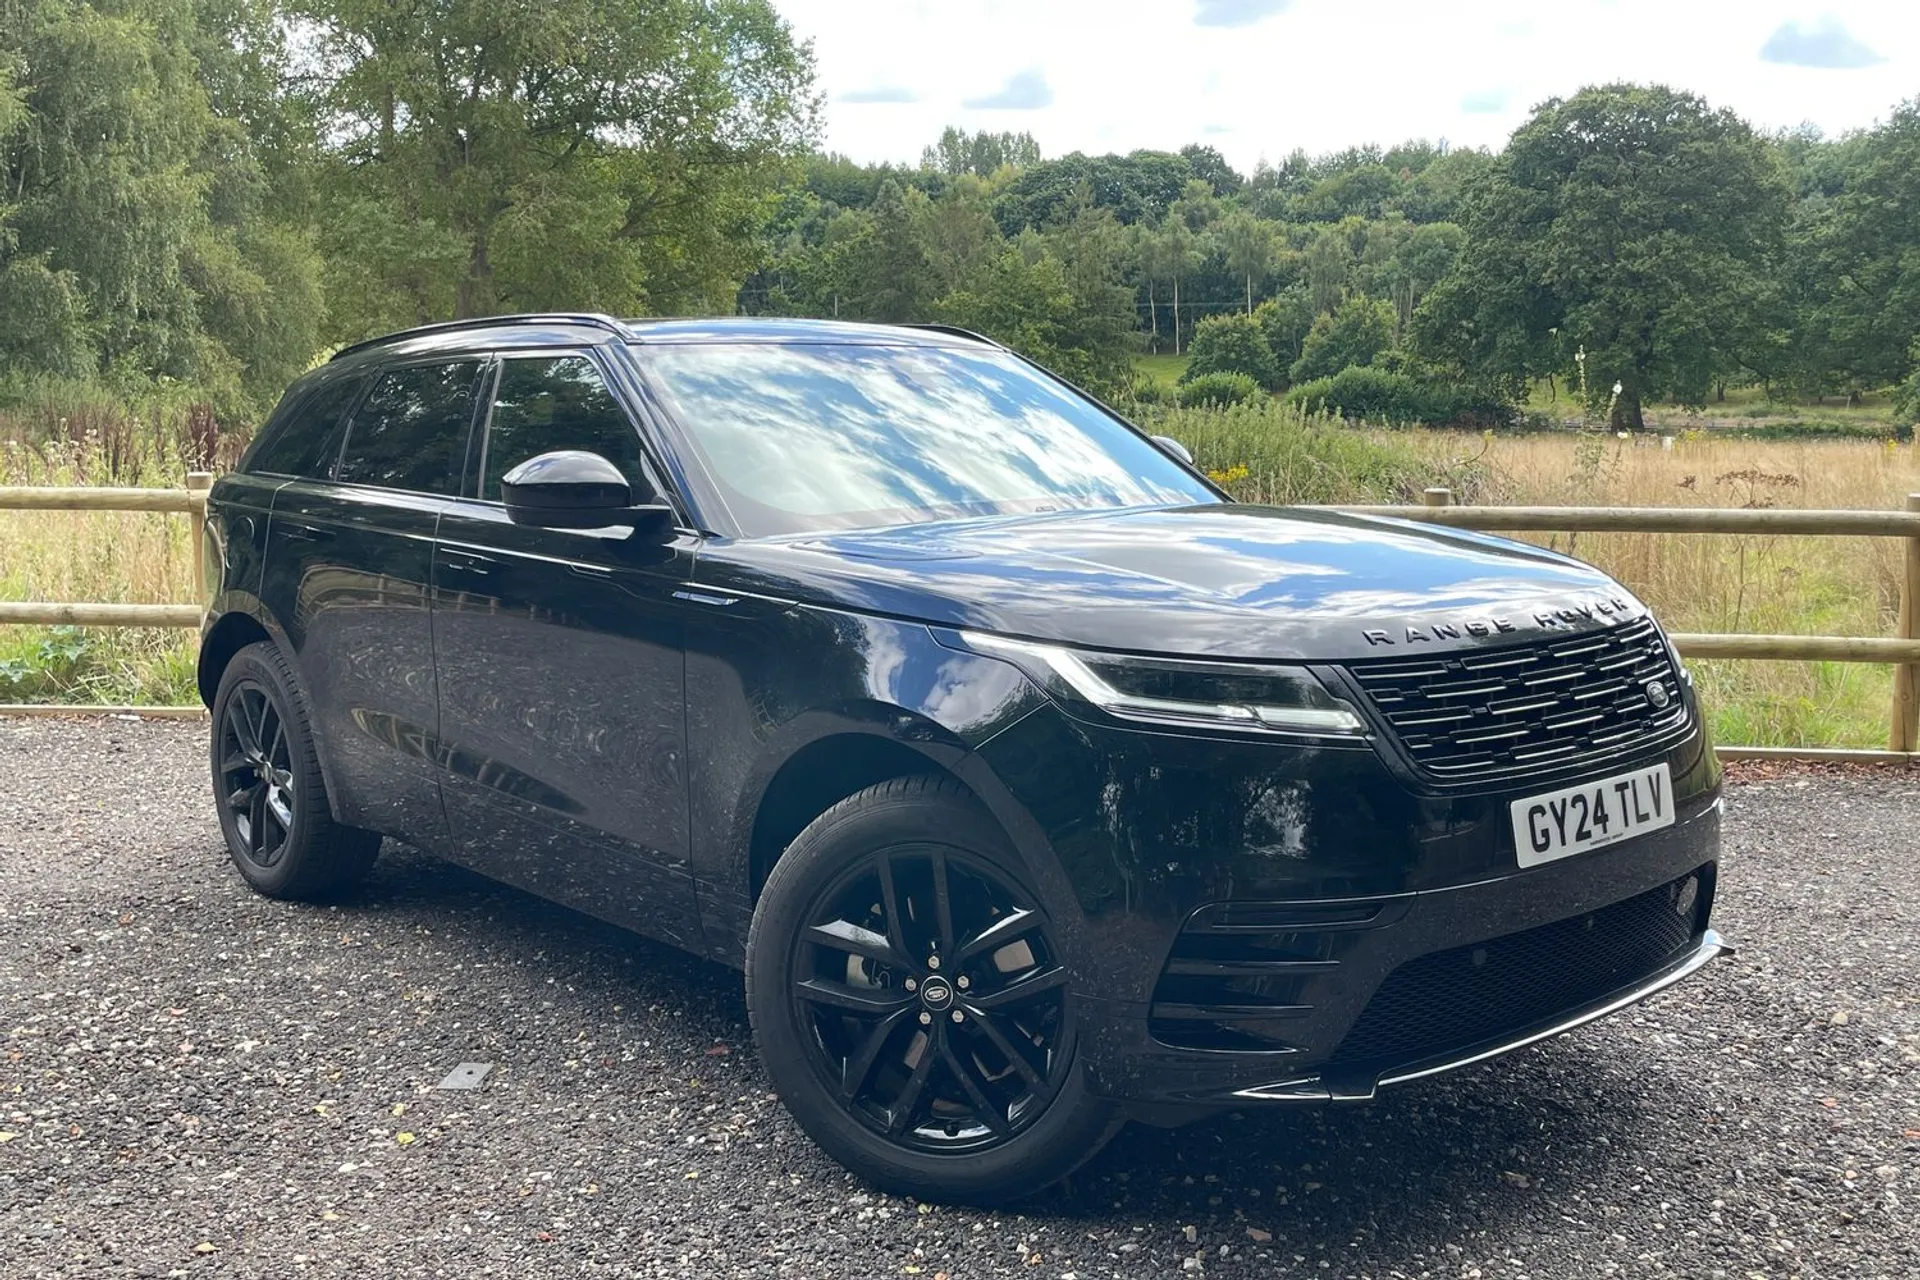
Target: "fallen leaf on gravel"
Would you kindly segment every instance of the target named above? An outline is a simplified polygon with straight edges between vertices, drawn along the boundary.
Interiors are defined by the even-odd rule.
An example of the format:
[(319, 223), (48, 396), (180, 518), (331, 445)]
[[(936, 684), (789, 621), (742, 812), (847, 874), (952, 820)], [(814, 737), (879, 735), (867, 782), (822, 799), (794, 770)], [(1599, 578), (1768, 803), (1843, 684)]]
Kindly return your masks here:
[(406, 1103), (402, 1102), (394, 1105), (391, 1109), (391, 1114), (397, 1117), (405, 1114), (407, 1107)]
[(1272, 1233), (1263, 1229), (1248, 1227), (1246, 1233), (1251, 1240), (1260, 1243), (1272, 1241)]
[(1903, 1131), (1903, 1138), (1910, 1140), (1920, 1140), (1920, 1129), (1908, 1129)]
[(1523, 1173), (1508, 1171), (1503, 1171), (1501, 1175), (1502, 1179), (1515, 1187), (1524, 1189), (1531, 1186), (1531, 1180), (1529, 1176)]
[(717, 1043), (705, 1051), (707, 1056), (724, 1056), (730, 1054), (731, 1050), (729, 1046), (723, 1043)]
[(204, 1255), (211, 1254), (217, 1251), (216, 1246), (209, 1241), (204, 1241), (193, 1247), (193, 1253)]
[(18, 1136), (16, 1132), (10, 1131), (0, 1131), (0, 1143), (4, 1143), (12, 1140)]
[(700, 1175), (698, 1171), (689, 1171), (685, 1176), (686, 1180), (697, 1180)]
[(416, 1135), (408, 1131), (402, 1131), (396, 1135), (396, 1142), (400, 1145), (404, 1146), (412, 1144), (416, 1139)]
[(1197, 1239), (1197, 1228), (1192, 1225), (1187, 1225), (1182, 1227), (1182, 1234), (1188, 1243), (1194, 1243)]
[(342, 1215), (330, 1209), (323, 1212), (321, 1216), (323, 1221), (337, 1221), (341, 1220)]
[(535, 1236), (536, 1240), (544, 1243), (554, 1241), (554, 1236), (546, 1231), (540, 1231)]

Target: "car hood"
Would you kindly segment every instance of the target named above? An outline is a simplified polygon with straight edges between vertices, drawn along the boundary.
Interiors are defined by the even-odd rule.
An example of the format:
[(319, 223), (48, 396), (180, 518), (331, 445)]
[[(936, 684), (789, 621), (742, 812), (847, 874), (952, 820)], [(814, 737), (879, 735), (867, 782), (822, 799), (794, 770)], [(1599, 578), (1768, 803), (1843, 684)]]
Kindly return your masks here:
[(1320, 510), (1217, 504), (1191, 507), (1078, 511), (708, 544), (694, 572), (700, 583), (762, 597), (911, 618), (931, 624), (1112, 649), (1243, 658), (1334, 659), (1446, 650), (1515, 640), (1531, 632), (1593, 629), (1645, 612), (1629, 593), (1594, 568), (1534, 546), (1440, 527)]

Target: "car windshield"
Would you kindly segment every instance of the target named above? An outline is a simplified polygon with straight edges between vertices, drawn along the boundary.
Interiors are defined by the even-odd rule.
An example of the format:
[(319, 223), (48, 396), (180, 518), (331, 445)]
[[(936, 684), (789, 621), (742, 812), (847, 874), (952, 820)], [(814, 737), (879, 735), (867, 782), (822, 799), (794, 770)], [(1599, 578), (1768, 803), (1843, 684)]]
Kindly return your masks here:
[(1209, 503), (1220, 500), (1201, 481), (1094, 403), (1010, 354), (998, 350), (843, 344), (697, 344), (641, 345), (636, 353), (704, 475), (689, 478), (710, 487), (743, 536), (756, 536), (1064, 509)]

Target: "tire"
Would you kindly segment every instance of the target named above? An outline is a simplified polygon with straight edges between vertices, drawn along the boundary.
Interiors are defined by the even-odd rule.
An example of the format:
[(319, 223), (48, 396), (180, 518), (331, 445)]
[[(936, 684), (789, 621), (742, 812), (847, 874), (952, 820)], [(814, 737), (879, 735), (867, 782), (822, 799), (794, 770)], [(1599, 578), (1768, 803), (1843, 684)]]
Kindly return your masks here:
[(305, 700), (283, 655), (272, 643), (260, 642), (241, 648), (224, 669), (213, 704), (210, 759), (214, 797), (222, 831), (234, 864), (251, 887), (270, 897), (297, 900), (323, 899), (361, 880), (377, 858), (379, 835), (339, 824), (332, 819), (324, 780), (315, 752)]
[(882, 1190), (932, 1200), (988, 1205), (1028, 1196), (1070, 1173), (1101, 1149), (1121, 1124), (1116, 1108), (1088, 1092), (1076, 1052), (1070, 963), (1015, 851), (992, 818), (964, 788), (949, 778), (917, 776), (877, 784), (838, 803), (805, 829), (773, 869), (755, 911), (748, 939), (747, 1004), (762, 1059), (782, 1102), (809, 1136), (839, 1163)]

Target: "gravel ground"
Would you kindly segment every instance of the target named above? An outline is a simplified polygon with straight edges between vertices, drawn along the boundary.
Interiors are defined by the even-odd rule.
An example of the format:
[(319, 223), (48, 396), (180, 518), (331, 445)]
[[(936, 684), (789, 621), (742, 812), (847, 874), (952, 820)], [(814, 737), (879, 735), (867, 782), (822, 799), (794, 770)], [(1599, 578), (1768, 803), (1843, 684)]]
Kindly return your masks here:
[[(1920, 776), (1770, 778), (1733, 789), (1719, 923), (1740, 954), (1631, 1013), (1490, 1066), (1395, 1090), (1367, 1109), (1238, 1115), (1168, 1133), (1132, 1127), (1069, 1185), (1013, 1214), (926, 1206), (870, 1193), (811, 1148), (771, 1097), (750, 1045), (737, 977), (391, 844), (367, 888), (339, 906), (303, 909), (254, 897), (227, 865), (205, 794), (202, 725), (0, 720), (0, 1275), (570, 1275), (876, 1277), (1259, 1275), (1350, 1277), (1913, 1277), (1920, 1271), (1920, 840)], [(436, 1081), (465, 1059), (497, 1064), (478, 1092), (436, 1092)]]

